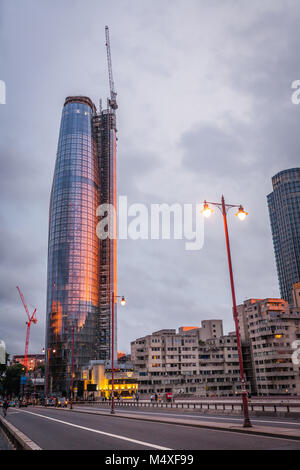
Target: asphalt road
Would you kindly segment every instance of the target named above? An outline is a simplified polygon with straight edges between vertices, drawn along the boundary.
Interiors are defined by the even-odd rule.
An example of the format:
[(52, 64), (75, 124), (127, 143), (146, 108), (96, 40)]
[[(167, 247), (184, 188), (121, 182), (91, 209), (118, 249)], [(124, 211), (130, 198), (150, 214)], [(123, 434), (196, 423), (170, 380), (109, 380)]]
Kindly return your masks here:
[(30, 407), (26, 409), (11, 409), (6, 417), (9, 421), (44, 450), (145, 450), (149, 451), (166, 450), (267, 450), (300, 450), (300, 441), (296, 441), (284, 439), (234, 433), (227, 431), (218, 431), (206, 429), (198, 429), (194, 427), (142, 421), (110, 416), (71, 412), (67, 410), (61, 410)]

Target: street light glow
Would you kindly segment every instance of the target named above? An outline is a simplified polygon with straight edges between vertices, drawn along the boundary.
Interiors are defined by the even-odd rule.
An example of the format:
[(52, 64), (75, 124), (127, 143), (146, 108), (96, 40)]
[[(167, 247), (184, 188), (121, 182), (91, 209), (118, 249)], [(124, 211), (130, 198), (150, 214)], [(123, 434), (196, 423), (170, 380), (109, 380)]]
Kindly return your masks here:
[(206, 202), (207, 201), (204, 201), (204, 205), (202, 211), (201, 211), (203, 215), (207, 218), (210, 217), (213, 212), (213, 211)]
[(123, 307), (124, 306), (126, 305), (126, 300), (124, 296), (122, 296), (120, 303)]
[(244, 210), (242, 206), (240, 206), (238, 212), (234, 215), (238, 216), (238, 217), (242, 222), (245, 219), (248, 214), (248, 212), (244, 211)]

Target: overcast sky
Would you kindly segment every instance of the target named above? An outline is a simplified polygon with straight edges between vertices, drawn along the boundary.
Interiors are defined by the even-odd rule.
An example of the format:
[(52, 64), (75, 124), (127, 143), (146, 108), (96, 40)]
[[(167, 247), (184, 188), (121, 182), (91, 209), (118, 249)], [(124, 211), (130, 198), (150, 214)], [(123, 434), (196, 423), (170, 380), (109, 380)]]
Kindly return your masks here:
[[(39, 353), (44, 345), (47, 266), (48, 212), (62, 107), (66, 96), (79, 94), (91, 97), (96, 104), (109, 95), (104, 28), (106, 24), (110, 27), (114, 79), (118, 95), (118, 194), (128, 196), (128, 203), (199, 203), (204, 200), (219, 201), (223, 193), (228, 203), (243, 204), (250, 215), (242, 224), (230, 210), (228, 218), (238, 304), (249, 298), (279, 297), (279, 292), (266, 198), (272, 190), (271, 178), (276, 172), (300, 165), (300, 106), (291, 103), (291, 83), (300, 77), (300, 1), (248, 0), (85, 0), (0, 0), (0, 79), (6, 82), (6, 105), (0, 104), (0, 145), (1, 165), (0, 198), (0, 339), (4, 340), (10, 354), (23, 354), (26, 333), (25, 312), (15, 286), (20, 285), (31, 312), (37, 307), (38, 324), (32, 326), (29, 353)], [(126, 308), (118, 308), (119, 350), (130, 352), (130, 341), (163, 328), (177, 328), (183, 325), (200, 325), (203, 319), (223, 319), (225, 333), (234, 330), (228, 270), (221, 214), (217, 210), (205, 226), (205, 242), (201, 251), (185, 251), (184, 240), (119, 240), (118, 245), (118, 289), (129, 299)]]

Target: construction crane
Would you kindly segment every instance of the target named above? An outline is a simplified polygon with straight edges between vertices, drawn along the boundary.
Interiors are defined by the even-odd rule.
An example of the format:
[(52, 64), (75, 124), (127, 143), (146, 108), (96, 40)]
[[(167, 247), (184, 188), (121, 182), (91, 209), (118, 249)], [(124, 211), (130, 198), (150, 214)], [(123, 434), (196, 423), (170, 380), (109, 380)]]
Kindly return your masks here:
[(117, 93), (116, 94), (114, 83), (112, 69), (112, 63), (111, 58), (110, 43), (109, 30), (108, 26), (105, 26), (106, 44), (107, 53), (108, 69), (109, 76), (110, 96), (109, 105), (112, 110), (114, 111), (119, 108), (118, 107), (116, 99)]
[(29, 340), (31, 323), (33, 322), (35, 324), (37, 323), (37, 319), (35, 317), (36, 313), (36, 309), (34, 309), (34, 311), (31, 316), (30, 316), (24, 297), (19, 287), (17, 285), (17, 289), (21, 298), (22, 302), (28, 317), (28, 321), (26, 321), (27, 329), (25, 346), (24, 365), (26, 371), (27, 371), (28, 357), (28, 352)]

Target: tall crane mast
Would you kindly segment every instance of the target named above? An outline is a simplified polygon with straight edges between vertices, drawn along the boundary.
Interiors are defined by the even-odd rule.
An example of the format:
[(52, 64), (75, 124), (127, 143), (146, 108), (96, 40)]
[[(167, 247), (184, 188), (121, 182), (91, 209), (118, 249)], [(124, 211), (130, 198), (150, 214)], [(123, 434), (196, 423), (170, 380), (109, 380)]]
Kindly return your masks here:
[(35, 318), (36, 310), (35, 308), (34, 311), (31, 316), (30, 316), (24, 297), (19, 287), (17, 285), (17, 289), (21, 298), (24, 307), (28, 317), (28, 321), (26, 321), (27, 329), (25, 347), (24, 364), (25, 370), (27, 370), (28, 360), (28, 352), (29, 340), (31, 323), (37, 323), (37, 319)]
[(113, 78), (112, 67), (111, 55), (110, 44), (109, 30), (108, 26), (105, 26), (106, 44), (107, 53), (108, 69), (109, 78), (110, 94), (109, 107), (114, 111), (119, 108), (118, 107), (116, 99), (117, 94), (115, 90), (114, 82)]

